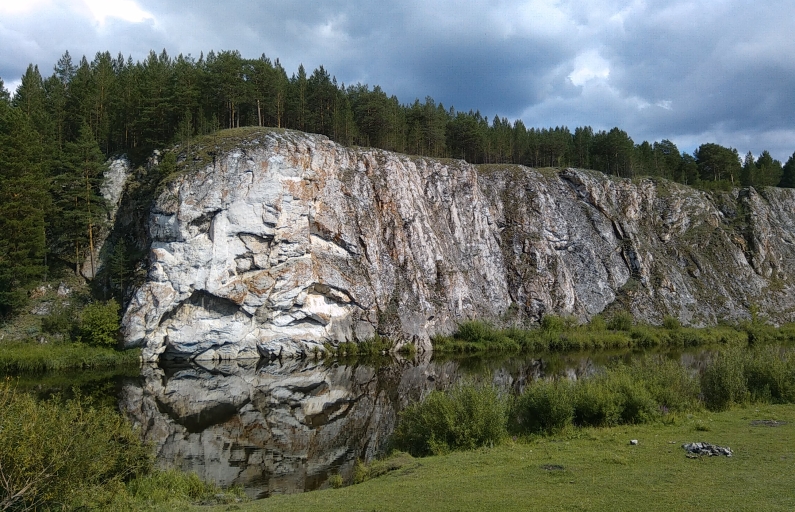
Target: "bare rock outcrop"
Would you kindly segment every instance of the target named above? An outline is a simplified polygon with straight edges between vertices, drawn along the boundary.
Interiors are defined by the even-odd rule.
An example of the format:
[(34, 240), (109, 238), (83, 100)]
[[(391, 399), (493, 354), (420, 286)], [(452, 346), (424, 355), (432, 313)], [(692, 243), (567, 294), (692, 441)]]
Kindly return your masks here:
[(658, 323), (667, 314), (694, 326), (747, 318), (753, 305), (774, 321), (795, 320), (795, 297), (790, 276), (795, 275), (795, 191), (783, 189), (746, 189), (710, 194), (663, 180), (624, 180), (582, 170), (541, 171), (518, 166), (474, 166), (461, 161), (412, 157), (373, 149), (345, 148), (322, 136), (277, 130), (258, 130), (234, 144), (235, 149), (217, 154), (211, 164), (173, 180), (158, 198), (150, 216), (151, 255), (148, 280), (136, 292), (123, 320), (127, 346), (142, 345), (147, 361), (170, 355), (201, 360), (302, 354), (342, 341), (360, 341), (378, 334), (427, 348), (430, 335), (451, 331), (459, 321), (478, 317), (497, 322), (536, 321), (546, 314), (569, 314), (585, 320), (610, 308), (628, 309), (638, 318)]

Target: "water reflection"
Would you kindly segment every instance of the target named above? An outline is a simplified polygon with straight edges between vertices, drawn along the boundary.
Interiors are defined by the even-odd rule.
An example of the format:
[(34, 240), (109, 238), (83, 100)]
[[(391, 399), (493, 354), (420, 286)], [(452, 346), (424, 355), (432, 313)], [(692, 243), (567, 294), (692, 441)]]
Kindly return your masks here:
[[(268, 364), (240, 361), (208, 366), (195, 365), (176, 367), (145, 366), (138, 379), (130, 380), (123, 386), (121, 408), (142, 431), (144, 438), (155, 446), (159, 464), (194, 472), (201, 478), (223, 486), (242, 485), (252, 498), (262, 498), (272, 494), (308, 491), (328, 486), (329, 477), (338, 473), (345, 479), (351, 478), (357, 458), (368, 461), (385, 451), (400, 410), (435, 389), (445, 389), (461, 378), (488, 380), (503, 389), (518, 393), (532, 380), (554, 377), (577, 379), (595, 373), (612, 359), (631, 357), (626, 354), (596, 356), (589, 355), (438, 361), (421, 360), (413, 361), (386, 359), (365, 362), (279, 361)], [(684, 363), (696, 366), (703, 355), (677, 355)]]
[(331, 474), (338, 473), (345, 478), (351, 475), (357, 458), (368, 460), (383, 452), (400, 410), (411, 401), (419, 399), (433, 389), (446, 386), (456, 378), (454, 363), (435, 364), (392, 361), (388, 364), (327, 364), (311, 361), (292, 361), (259, 366), (249, 363), (233, 362), (211, 367), (192, 366), (166, 369), (155, 366), (144, 367), (139, 381), (129, 383), (123, 388), (121, 408), (142, 430), (145, 439), (155, 445), (161, 465), (195, 472), (202, 478), (224, 486), (243, 485), (251, 497), (264, 497), (271, 494), (307, 491), (325, 486)]

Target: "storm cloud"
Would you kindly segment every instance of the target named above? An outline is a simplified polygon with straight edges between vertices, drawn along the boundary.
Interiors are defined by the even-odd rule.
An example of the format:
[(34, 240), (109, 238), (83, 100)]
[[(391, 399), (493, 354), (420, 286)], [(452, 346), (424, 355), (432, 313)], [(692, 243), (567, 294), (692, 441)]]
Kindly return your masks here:
[(521, 120), (530, 127), (589, 125), (599, 130), (619, 126), (637, 141), (669, 139), (688, 152), (703, 142), (714, 142), (757, 154), (766, 149), (783, 162), (795, 149), (795, 5), (789, 0), (754, 2), (746, 0), (681, 1), (605, 0), (423, 0), (369, 2), (364, 0), (315, 2), (290, 0), (242, 1), (197, 0), (188, 3), (171, 0), (29, 0), (25, 2), (2, 0), (0, 8), (0, 76), (12, 92), (28, 64), (35, 63), (46, 76), (66, 49), (75, 57), (107, 50), (142, 60), (150, 50), (198, 56), (201, 52), (238, 49), (247, 58), (278, 57), (290, 75), (302, 64), (310, 71), (321, 64), (342, 83), (378, 85), (405, 103), (430, 96), (447, 107)]

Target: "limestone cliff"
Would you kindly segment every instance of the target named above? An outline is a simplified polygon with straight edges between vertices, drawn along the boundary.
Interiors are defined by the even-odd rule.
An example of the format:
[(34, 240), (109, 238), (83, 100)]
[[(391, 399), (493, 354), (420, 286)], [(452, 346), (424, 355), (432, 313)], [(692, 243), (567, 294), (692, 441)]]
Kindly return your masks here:
[(462, 319), (481, 318), (499, 322), (536, 320), (545, 314), (572, 314), (584, 320), (609, 308), (629, 309), (635, 316), (655, 323), (668, 314), (695, 325), (747, 318), (753, 304), (775, 321), (795, 320), (795, 301), (790, 277), (795, 269), (795, 191), (782, 189), (746, 190), (710, 194), (658, 179), (622, 180), (576, 169), (542, 171), (516, 166), (472, 166), (461, 161), (418, 158), (371, 149), (341, 147), (322, 136), (275, 130), (252, 131), (204, 167), (173, 180), (160, 195), (150, 215), (151, 250), (149, 276), (128, 307), (123, 322), (127, 346), (143, 345), (145, 360), (166, 356), (218, 359), (307, 353), (326, 342), (359, 341), (380, 334), (426, 346), (429, 335), (452, 330)]

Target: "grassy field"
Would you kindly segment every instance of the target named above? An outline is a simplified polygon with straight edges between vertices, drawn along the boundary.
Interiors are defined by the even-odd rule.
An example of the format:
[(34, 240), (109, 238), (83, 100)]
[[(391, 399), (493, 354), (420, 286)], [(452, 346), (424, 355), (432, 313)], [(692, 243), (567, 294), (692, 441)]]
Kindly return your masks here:
[(134, 349), (122, 351), (104, 347), (96, 347), (78, 343), (67, 343), (42, 345), (33, 342), (0, 343), (0, 374), (19, 374), (35, 372), (47, 372), (71, 369), (81, 370), (133, 366), (139, 366), (140, 356), (140, 349)]
[[(338, 510), (342, 511), (435, 510), (517, 510), (616, 511), (795, 510), (795, 405), (759, 405), (717, 413), (704, 412), (683, 416), (672, 424), (652, 424), (606, 428), (571, 429), (559, 435), (509, 442), (498, 447), (453, 453), (449, 455), (407, 460), (400, 468), (384, 476), (346, 487), (295, 495), (276, 496), (260, 501), (216, 507), (212, 510), (273, 511)], [(687, 458), (682, 443), (703, 441), (733, 448), (735, 457)], [(754, 423), (763, 420), (787, 422), (776, 427)], [(640, 441), (636, 447), (629, 444), (631, 438)]]

